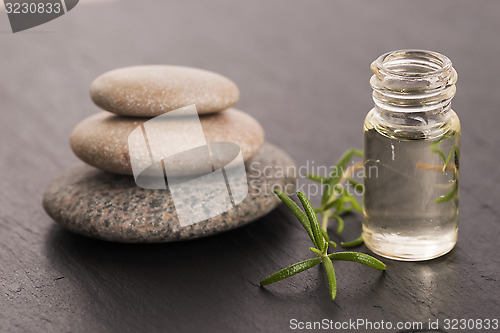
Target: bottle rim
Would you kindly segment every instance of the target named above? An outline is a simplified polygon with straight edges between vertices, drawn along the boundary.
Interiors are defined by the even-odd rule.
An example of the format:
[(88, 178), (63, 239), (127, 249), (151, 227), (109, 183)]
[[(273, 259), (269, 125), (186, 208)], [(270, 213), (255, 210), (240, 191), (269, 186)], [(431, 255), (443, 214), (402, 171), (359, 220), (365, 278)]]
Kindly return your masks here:
[(418, 78), (438, 75), (451, 72), (452, 68), (452, 63), (450, 59), (443, 54), (433, 51), (414, 49), (404, 49), (390, 52), (383, 54), (374, 61), (371, 66), (371, 70), (376, 74), (380, 72), (387, 75), (404, 77), (405, 78)]
[(396, 112), (416, 112), (437, 111), (449, 108), (451, 101), (456, 91), (457, 74), (449, 58), (437, 52), (413, 49), (406, 49), (386, 53), (377, 58), (371, 65), (371, 69), (374, 74), (370, 79), (370, 83), (373, 90), (373, 99), (377, 107)]

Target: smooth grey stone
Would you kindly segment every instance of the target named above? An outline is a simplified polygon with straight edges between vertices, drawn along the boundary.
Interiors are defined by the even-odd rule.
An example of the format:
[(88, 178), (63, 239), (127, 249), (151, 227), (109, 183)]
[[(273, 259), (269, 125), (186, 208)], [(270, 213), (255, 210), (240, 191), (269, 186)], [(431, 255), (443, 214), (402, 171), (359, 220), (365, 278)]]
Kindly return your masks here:
[[(135, 183), (133, 177), (105, 172), (86, 165), (74, 167), (57, 176), (48, 186), (43, 197), (43, 205), (47, 213), (58, 223), (70, 231), (90, 237), (116, 242), (139, 243), (166, 242), (184, 240), (202, 237), (226, 231), (249, 223), (265, 215), (275, 208), (280, 202), (273, 192), (276, 188), (291, 194), (295, 191), (296, 173), (295, 163), (284, 151), (269, 143), (265, 143), (257, 155), (245, 163), (248, 182), (248, 195), (240, 204), (219, 215), (195, 224), (181, 226), (177, 218), (173, 202), (168, 190), (153, 190), (140, 188)], [(188, 203), (198, 193), (207, 192), (197, 188), (193, 188), (186, 192)]]
[(145, 65), (120, 68), (107, 72), (95, 79), (90, 88), (90, 95), (95, 104), (103, 109), (122, 116), (145, 117), (154, 117), (190, 104), (196, 104), (199, 114), (207, 114), (221, 111), (233, 106), (238, 102), (240, 93), (235, 83), (226, 77), (210, 71), (194, 68), (177, 66), (157, 65)]
[[(118, 174), (133, 175), (130, 158), (128, 141), (130, 133), (150, 119), (117, 116), (107, 112), (99, 112), (81, 121), (74, 129), (70, 138), (70, 144), (73, 151), (83, 162), (100, 169)], [(241, 149), (244, 160), (249, 160), (260, 150), (265, 139), (264, 131), (258, 121), (245, 112), (232, 108), (213, 114), (201, 116), (200, 121), (204, 136), (207, 143), (218, 142), (228, 142), (237, 144)], [(199, 127), (193, 126), (192, 118), (178, 117), (169, 121), (161, 122), (156, 131), (149, 132), (148, 140), (156, 142), (156, 146), (173, 147), (192, 142), (194, 146), (199, 133)], [(178, 161), (176, 173), (195, 174), (199, 172), (197, 165), (187, 166), (183, 165), (182, 161)], [(136, 161), (150, 162), (150, 155), (145, 151), (141, 158), (136, 157)]]

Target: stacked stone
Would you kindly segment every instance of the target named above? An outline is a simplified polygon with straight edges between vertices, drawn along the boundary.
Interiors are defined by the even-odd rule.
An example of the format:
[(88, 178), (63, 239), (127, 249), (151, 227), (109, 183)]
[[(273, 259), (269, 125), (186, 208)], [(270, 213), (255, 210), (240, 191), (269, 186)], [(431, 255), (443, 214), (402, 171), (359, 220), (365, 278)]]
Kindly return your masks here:
[[(122, 242), (165, 242), (200, 237), (224, 231), (246, 224), (268, 213), (280, 203), (272, 193), (273, 188), (293, 190), (295, 182), (294, 163), (288, 155), (275, 146), (264, 142), (264, 132), (260, 124), (248, 114), (233, 108), (239, 98), (239, 91), (235, 83), (222, 75), (199, 69), (174, 66), (137, 66), (118, 69), (105, 73), (97, 78), (90, 87), (90, 95), (95, 104), (104, 110), (84, 120), (75, 127), (70, 139), (71, 147), (76, 156), (91, 167), (84, 165), (72, 168), (55, 178), (44, 193), (43, 205), (48, 214), (57, 222), (73, 232), (100, 239)], [(141, 188), (135, 184), (129, 152), (128, 139), (133, 130), (155, 117), (195, 104), (207, 143), (227, 142), (239, 145), (245, 163), (248, 182), (248, 194), (242, 202), (221, 214), (191, 225), (181, 225), (177, 217), (174, 203), (168, 190), (156, 190)], [(175, 145), (171, 138), (177, 137), (185, 143), (195, 136), (189, 122), (181, 117), (169, 129), (168, 140), (162, 137), (162, 132), (148, 133), (148, 138), (164, 145)]]

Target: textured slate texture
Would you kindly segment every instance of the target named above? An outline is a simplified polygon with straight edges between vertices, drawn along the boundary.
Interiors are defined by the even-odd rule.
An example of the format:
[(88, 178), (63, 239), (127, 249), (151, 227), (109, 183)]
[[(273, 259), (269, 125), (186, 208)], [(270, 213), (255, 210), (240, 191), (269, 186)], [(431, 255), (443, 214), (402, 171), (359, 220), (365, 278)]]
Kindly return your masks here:
[[(66, 15), (34, 29), (12, 35), (5, 12), (0, 13), (0, 185), (0, 331), (157, 331), (180, 332), (205, 331), (273, 332), (288, 331), (290, 318), (312, 321), (327, 318), (335, 321), (361, 318), (390, 321), (424, 321), (449, 318), (490, 318), (500, 313), (500, 258), (497, 254), (500, 235), (499, 181), (500, 67), (500, 3), (496, 1), (399, 1), (265, 0), (147, 1), (83, 1)], [(439, 51), (451, 57), (459, 74), (458, 92), (452, 105), (461, 118), (463, 128), (459, 236), (457, 247), (447, 256), (427, 263), (387, 262), (386, 274), (348, 262), (336, 264), (339, 287), (338, 300), (329, 301), (326, 280), (319, 268), (263, 289), (257, 286), (260, 279), (285, 265), (310, 257), (308, 238), (284, 206), (247, 226), (223, 234), (192, 241), (159, 245), (128, 245), (109, 243), (78, 236), (64, 230), (48, 217), (41, 206), (42, 191), (53, 177), (78, 162), (67, 145), (70, 132), (79, 121), (97, 110), (88, 96), (89, 85), (100, 73), (122, 66), (163, 63), (204, 68), (223, 74), (238, 83), (242, 97), (236, 107), (245, 110), (262, 123), (268, 140), (289, 152), (299, 166), (314, 160), (315, 165), (332, 164), (347, 147), (362, 147), (362, 120), (372, 105), (369, 64), (382, 52), (403, 48), (421, 48)], [(354, 238), (360, 231), (359, 215), (347, 219), (344, 239)]]

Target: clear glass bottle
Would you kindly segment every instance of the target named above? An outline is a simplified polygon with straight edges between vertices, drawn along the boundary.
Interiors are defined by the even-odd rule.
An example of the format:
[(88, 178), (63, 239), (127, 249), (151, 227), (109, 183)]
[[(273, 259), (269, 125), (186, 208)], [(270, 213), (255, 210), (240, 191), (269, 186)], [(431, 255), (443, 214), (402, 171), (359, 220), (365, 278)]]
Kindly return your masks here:
[(457, 74), (448, 58), (436, 52), (416, 50), (402, 50), (384, 54), (372, 63), (371, 68), (374, 74), (370, 80), (375, 106), (367, 115), (364, 125), (364, 161), (365, 167), (363, 203), (364, 207), (363, 236), (366, 246), (379, 255), (393, 259), (413, 261), (431, 259), (445, 254), (453, 248), (457, 239), (459, 163), (460, 149), (460, 121), (450, 105), (456, 89)]

